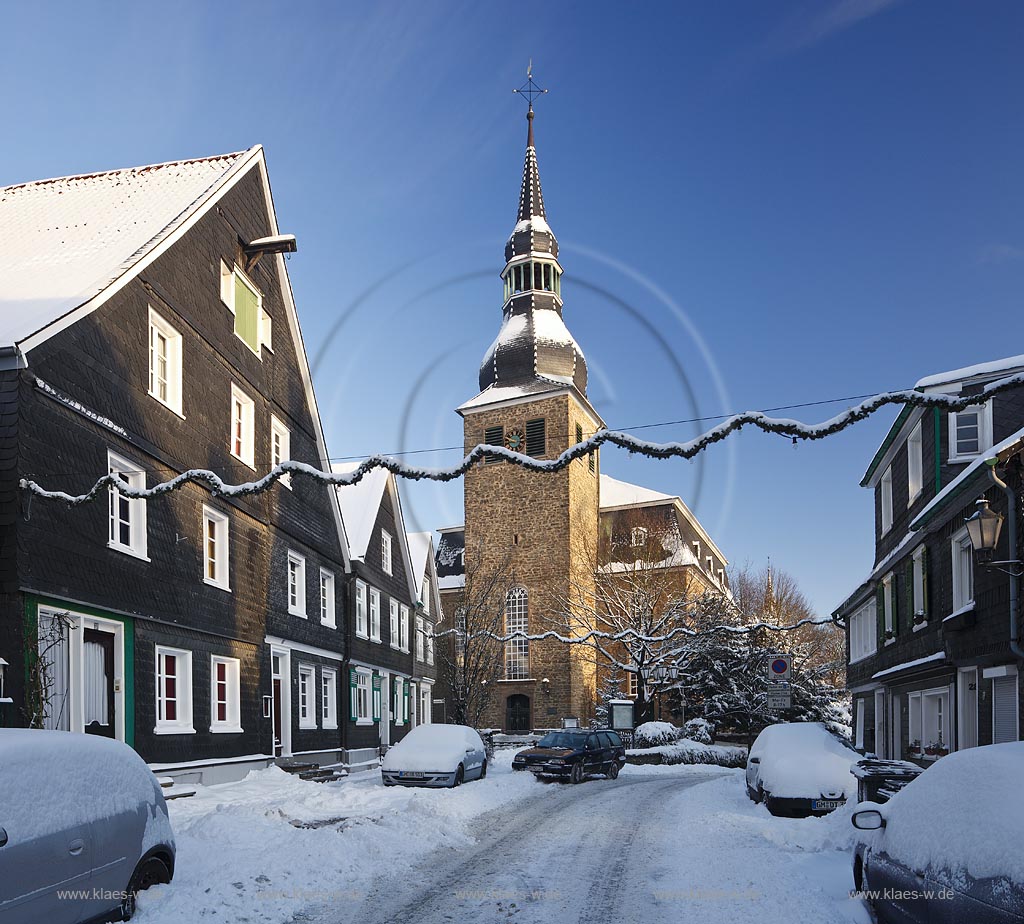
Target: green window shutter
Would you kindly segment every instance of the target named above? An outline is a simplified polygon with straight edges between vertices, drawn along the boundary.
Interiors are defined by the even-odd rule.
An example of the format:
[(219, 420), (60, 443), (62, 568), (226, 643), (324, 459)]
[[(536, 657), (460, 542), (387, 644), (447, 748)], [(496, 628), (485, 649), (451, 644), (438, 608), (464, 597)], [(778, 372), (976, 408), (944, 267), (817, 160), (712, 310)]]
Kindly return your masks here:
[(876, 600), (877, 634), (879, 647), (883, 646), (885, 639), (885, 596), (884, 583), (880, 582), (877, 587)]
[(538, 457), (543, 456), (546, 452), (546, 442), (545, 419), (541, 418), (526, 421), (526, 454), (532, 457)]
[(375, 671), (372, 676), (372, 717), (374, 722), (379, 722), (381, 718), (381, 677)]
[(921, 552), (922, 590), (922, 608), (924, 612), (925, 619), (927, 620), (929, 613), (928, 581), (929, 577), (928, 562), (928, 550), (925, 546)]
[(235, 273), (235, 333), (255, 352), (260, 352), (259, 319), (259, 303), (258, 296), (243, 280), (240, 275)]
[(900, 627), (899, 623), (900, 617), (900, 597), (898, 591), (898, 571), (893, 571), (891, 575), (891, 597), (892, 613), (891, 622), (893, 635), (896, 636), (900, 633)]
[(357, 698), (358, 694), (357, 689), (357, 673), (354, 669), (350, 669), (350, 695), (349, 699), (350, 707), (350, 721), (356, 721), (358, 717), (357, 706)]
[[(504, 444), (504, 426), (487, 427), (485, 431), (484, 443), (493, 446), (500, 446)], [(487, 454), (484, 458), (485, 463), (498, 463), (502, 461), (501, 457), (493, 454)]]

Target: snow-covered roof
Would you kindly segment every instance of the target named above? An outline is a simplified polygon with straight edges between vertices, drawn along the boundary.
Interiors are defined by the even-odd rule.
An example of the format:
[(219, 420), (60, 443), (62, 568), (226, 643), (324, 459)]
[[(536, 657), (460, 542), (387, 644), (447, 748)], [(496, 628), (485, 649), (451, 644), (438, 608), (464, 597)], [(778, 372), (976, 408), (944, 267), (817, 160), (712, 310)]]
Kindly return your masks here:
[(872, 679), (878, 679), (928, 664), (941, 661), (945, 661), (945, 651), (940, 651), (927, 656), (902, 663), (897, 665), (877, 672), (872, 675)]
[(455, 410), (460, 413), (502, 402), (531, 398), (539, 394), (548, 392), (557, 393), (566, 391), (572, 387), (571, 380), (562, 381), (553, 377), (540, 377), (519, 384), (509, 385), (490, 385), (473, 398), (464, 403)]
[(918, 381), (915, 387), (919, 389), (928, 389), (941, 385), (966, 381), (972, 379), (991, 377), (1000, 373), (1010, 374), (1013, 370), (1024, 369), (1024, 355), (1017, 355), (1001, 359), (977, 364), (949, 371), (926, 376)]
[(602, 510), (625, 506), (634, 506), (643, 504), (672, 502), (680, 499), (675, 496), (662, 493), (644, 487), (619, 480), (602, 473), (599, 477), (599, 494), (600, 506)]
[[(354, 559), (364, 560), (390, 474), (386, 469), (376, 468), (369, 472), (356, 484), (336, 487), (348, 540), (350, 556)], [(343, 474), (348, 473), (357, 469), (360, 462), (332, 463), (332, 472)]]
[(20, 343), (95, 297), (128, 271), (181, 225), (260, 149), (259, 145), (246, 151), (196, 159), (25, 183), (0, 188), (0, 344)]
[(407, 533), (407, 537), (413, 569), (413, 578), (417, 588), (422, 586), (432, 545), (432, 534), (428, 532), (417, 532), (415, 533)]

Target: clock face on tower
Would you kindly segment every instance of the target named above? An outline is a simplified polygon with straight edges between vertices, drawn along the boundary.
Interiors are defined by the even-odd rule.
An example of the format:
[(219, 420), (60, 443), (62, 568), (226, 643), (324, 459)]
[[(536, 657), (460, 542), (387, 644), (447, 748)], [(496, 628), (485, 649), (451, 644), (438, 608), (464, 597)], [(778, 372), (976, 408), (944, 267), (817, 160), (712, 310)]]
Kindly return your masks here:
[(518, 452), (522, 450), (524, 445), (524, 436), (521, 430), (516, 429), (512, 429), (506, 432), (505, 443), (510, 450)]

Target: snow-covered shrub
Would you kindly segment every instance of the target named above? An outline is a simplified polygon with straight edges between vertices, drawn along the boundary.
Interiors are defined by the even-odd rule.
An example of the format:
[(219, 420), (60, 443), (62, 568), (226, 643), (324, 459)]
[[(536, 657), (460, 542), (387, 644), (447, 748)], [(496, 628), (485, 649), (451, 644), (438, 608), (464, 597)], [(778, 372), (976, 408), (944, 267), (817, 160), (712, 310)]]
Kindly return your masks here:
[(681, 739), (673, 743), (652, 748), (627, 750), (627, 763), (675, 765), (686, 764), (691, 765), (704, 764), (735, 768), (745, 766), (747, 754), (746, 748), (734, 746), (710, 745), (686, 739)]
[(644, 723), (637, 727), (634, 732), (634, 747), (639, 749), (655, 747), (673, 743), (683, 736), (682, 730), (670, 723), (657, 721)]
[(694, 741), (704, 744), (710, 744), (714, 743), (714, 737), (716, 728), (714, 724), (703, 718), (698, 717), (685, 722), (682, 732), (682, 737)]

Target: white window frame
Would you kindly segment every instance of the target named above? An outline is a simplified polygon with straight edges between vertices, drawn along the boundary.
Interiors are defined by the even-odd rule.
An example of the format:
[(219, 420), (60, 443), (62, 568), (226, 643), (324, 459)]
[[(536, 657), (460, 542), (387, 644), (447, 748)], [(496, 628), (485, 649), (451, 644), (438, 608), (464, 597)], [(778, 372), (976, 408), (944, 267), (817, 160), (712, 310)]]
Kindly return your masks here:
[(400, 615), (399, 604), (398, 600), (391, 597), (389, 601), (390, 635), (389, 643), (391, 648), (400, 649), (400, 629), (399, 625)]
[[(522, 680), (531, 677), (530, 643), (528, 639), (520, 637), (505, 641), (504, 660), (504, 678), (508, 680)], [(513, 588), (507, 593), (504, 606), (505, 614), (505, 630), (507, 635), (520, 631), (529, 632), (529, 594), (525, 587), (518, 586)]]
[(855, 663), (876, 654), (877, 648), (876, 602), (872, 598), (859, 608), (850, 616), (849, 623), (850, 649), (850, 664)]
[(382, 530), (381, 535), (382, 569), (386, 574), (393, 575), (393, 537), (386, 531)]
[(394, 723), (399, 726), (404, 725), (403, 710), (404, 686), (404, 678), (396, 675), (393, 679), (393, 687), (394, 707), (392, 711), (392, 716)]
[[(205, 504), (202, 508), (202, 545), (203, 575), (204, 583), (230, 592), (230, 527), (228, 515)], [(210, 575), (210, 565), (209, 530), (211, 523), (214, 528), (213, 542), (214, 542), (213, 576)]]
[(885, 535), (892, 527), (893, 521), (892, 467), (890, 463), (884, 472), (880, 483), (881, 535)]
[(885, 640), (885, 644), (889, 644), (895, 642), (895, 632), (893, 624), (894, 582), (894, 576), (891, 572), (883, 578), (883, 597), (885, 605), (884, 618), (884, 630), (886, 634), (891, 633), (894, 637)]
[(233, 327), (235, 336), (244, 343), (249, 350), (262, 360), (261, 349), (265, 347), (272, 352), (272, 320), (263, 307), (263, 294), (246, 273), (237, 266), (230, 266), (221, 259), (220, 268), (220, 298), (225, 305), (235, 316), (235, 277), (238, 276), (246, 287), (257, 297), (257, 322), (259, 342), (258, 349), (254, 349), (237, 331), (237, 324)]
[(434, 626), (430, 621), (425, 621), (425, 637), (426, 663), (433, 666), (435, 662), (435, 649)]
[(315, 668), (312, 664), (299, 663), (298, 668), (298, 693), (297, 698), (298, 724), (300, 729), (312, 729), (317, 728), (316, 685)]
[[(125, 497), (113, 485), (108, 490), (108, 547), (146, 561), (150, 561), (147, 553), (148, 539), (146, 500)], [(146, 489), (146, 474), (140, 465), (108, 449), (107, 458), (109, 472), (118, 472), (122, 480), (134, 489)], [(120, 539), (122, 516), (126, 512), (129, 537), (128, 543), (123, 543)]]
[[(290, 429), (275, 415), (271, 415), (270, 442), (271, 468), (291, 459), (290, 442)], [(280, 483), (287, 488), (292, 489), (291, 474), (283, 474), (280, 479)]]
[(431, 612), (431, 602), (432, 587), (429, 575), (425, 575), (421, 592), (424, 613), (429, 616)]
[[(990, 398), (984, 404), (970, 407), (960, 412), (950, 412), (948, 416), (949, 438), (949, 462), (958, 463), (973, 460), (993, 446), (992, 402)], [(957, 434), (957, 419), (959, 414), (978, 414), (978, 435), (979, 447), (977, 452), (969, 452), (963, 453), (958, 451)]]
[(630, 547), (642, 547), (647, 544), (648, 530), (642, 526), (636, 526), (631, 529), (630, 538)]
[(357, 637), (365, 639), (368, 637), (367, 597), (368, 585), (363, 581), (357, 579), (355, 583), (356, 590), (355, 599), (355, 633)]
[[(193, 724), (192, 673), (192, 651), (157, 645), (155, 649), (155, 706), (156, 710), (154, 734), (160, 735), (183, 734), (196, 734)], [(172, 721), (161, 718), (166, 708), (165, 666), (162, 659), (166, 656), (176, 657), (175, 690), (176, 718)]]
[(921, 701), (922, 697), (921, 691), (915, 691), (907, 695), (908, 711), (908, 746), (912, 747), (916, 740), (922, 750), (927, 743), (922, 741), (923, 734)]
[(355, 668), (357, 682), (356, 693), (356, 724), (360, 726), (369, 726), (373, 724), (372, 711), (372, 670), (360, 667)]
[(908, 474), (908, 507), (910, 507), (921, 494), (923, 489), (923, 458), (922, 421), (919, 420), (909, 435), (907, 442)]
[(974, 582), (973, 549), (966, 526), (953, 535), (951, 539), (952, 599), (953, 612), (957, 612), (974, 605)]
[[(150, 306), (148, 327), (149, 377), (148, 393), (153, 398), (179, 416), (183, 416), (182, 409), (182, 335)], [(164, 395), (161, 397), (158, 379), (159, 370), (156, 363), (157, 353), (157, 335), (162, 338), (165, 345)]]
[(857, 697), (854, 702), (856, 715), (855, 716), (855, 730), (854, 747), (859, 750), (863, 750), (864, 746), (865, 716), (867, 697)]
[(418, 616), (415, 619), (415, 659), (421, 662), (425, 660), (425, 644), (424, 621), (422, 617)]
[(338, 729), (337, 706), (337, 671), (332, 668), (321, 668), (321, 726), (325, 729)]
[(915, 618), (920, 615), (926, 617), (925, 606), (925, 583), (924, 560), (926, 548), (923, 544), (912, 555), (912, 575), (913, 585), (912, 589), (913, 603), (913, 611), (910, 615), (915, 630), (925, 625), (925, 621), (918, 623)]
[(431, 724), (431, 687), (425, 684), (420, 684), (420, 724)]
[(371, 586), (369, 590), (369, 637), (371, 641), (377, 642), (381, 642), (381, 597), (379, 589)]
[[(210, 733), (243, 733), (240, 721), (240, 659), (215, 655), (210, 656), (211, 717)], [(226, 718), (222, 720), (217, 719), (219, 706), (217, 669), (220, 664), (225, 666), (225, 698)]]
[[(925, 735), (925, 725), (927, 720), (937, 717), (939, 721), (939, 726), (936, 733), (940, 736), (942, 745), (947, 751), (952, 751), (950, 728), (950, 713), (949, 708), (951, 699), (948, 686), (922, 691), (921, 701), (922, 717), (922, 738), (921, 743), (922, 751), (935, 741), (930, 734)], [(930, 713), (930, 709), (936, 710)]]
[(230, 392), (230, 408), (229, 451), (231, 455), (250, 468), (255, 468), (255, 403), (236, 383), (231, 383)]
[(334, 573), (321, 567), (319, 572), (320, 604), (320, 614), (321, 624), (336, 629), (335, 581)]
[(409, 643), (410, 617), (410, 608), (406, 605), (402, 604), (400, 607), (400, 650), (406, 653), (410, 652)]
[(306, 561), (305, 556), (293, 550), (288, 550), (287, 557), (286, 591), (287, 595), (288, 613), (301, 618), (308, 618), (306, 606)]

